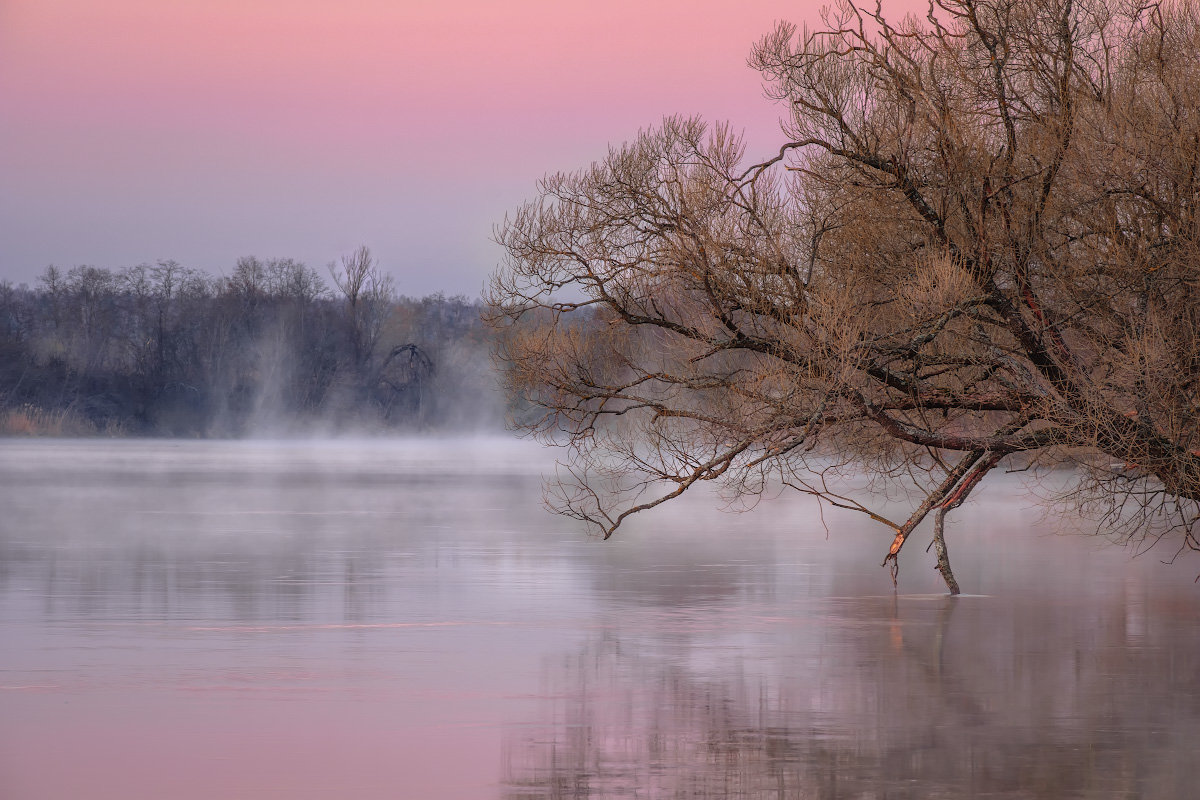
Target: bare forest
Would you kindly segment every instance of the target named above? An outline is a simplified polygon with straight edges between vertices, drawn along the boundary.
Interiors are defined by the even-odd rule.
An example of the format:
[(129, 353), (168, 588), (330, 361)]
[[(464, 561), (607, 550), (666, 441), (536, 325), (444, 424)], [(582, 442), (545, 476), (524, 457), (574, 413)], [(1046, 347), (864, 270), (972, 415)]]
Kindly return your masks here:
[(569, 449), (551, 499), (558, 510), (611, 534), (628, 518), (708, 481), (717, 484), (731, 505), (752, 505), (761, 494), (786, 486), (870, 516), (893, 535), (879, 554), (896, 573), (899, 553), (920, 522), (931, 516), (937, 564), (951, 592), (957, 594), (943, 522), (994, 469), (1057, 470), (1050, 500), (1068, 503), (1110, 537), (1142, 546), (1164, 540), (1165, 555), (1200, 548), (1200, 11), (1195, 1), (1136, 3), (1107, 0), (933, 0), (925, 14), (897, 19), (876, 6), (841, 1), (812, 30), (781, 23), (758, 42), (749, 58), (781, 112), (784, 137), (774, 158), (749, 160), (733, 127), (673, 117), (578, 172), (544, 177), (537, 197), (510, 215), (496, 233), (508, 256), (489, 294), (512, 386), (542, 411), (527, 429)]
[(291, 259), (241, 258), (228, 276), (215, 277), (171, 261), (114, 270), (83, 266), (65, 270), (49, 266), (34, 286), (0, 285), (0, 425), (7, 434), (223, 436), (364, 433), (386, 431), (469, 431), (502, 427), (504, 414), (490, 363), (490, 335), (481, 324), (479, 301), (438, 295), (416, 299), (401, 296), (365, 247), (321, 271)]

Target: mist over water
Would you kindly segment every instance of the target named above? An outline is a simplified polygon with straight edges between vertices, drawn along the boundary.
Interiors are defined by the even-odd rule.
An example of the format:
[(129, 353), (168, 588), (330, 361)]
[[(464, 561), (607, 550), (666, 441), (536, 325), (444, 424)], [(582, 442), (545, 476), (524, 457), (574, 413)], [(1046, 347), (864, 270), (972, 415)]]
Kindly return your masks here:
[(1004, 477), (955, 514), (947, 535), (965, 597), (947, 598), (930, 556), (906, 550), (897, 593), (878, 564), (891, 536), (869, 520), (827, 513), (828, 533), (808, 499), (784, 495), (747, 514), (718, 513), (716, 498), (700, 494), (643, 516), (606, 543), (540, 508), (540, 482), (554, 456), (529, 442), (494, 439), (302, 441), (0, 440), (0, 797), (9, 798), (578, 798), (590, 797), (1189, 798), (1200, 779), (1191, 745), (1200, 731), (1200, 630), (1194, 562), (1163, 566), (1166, 551), (1139, 558), (1049, 525), (1026, 502), (1015, 477)]

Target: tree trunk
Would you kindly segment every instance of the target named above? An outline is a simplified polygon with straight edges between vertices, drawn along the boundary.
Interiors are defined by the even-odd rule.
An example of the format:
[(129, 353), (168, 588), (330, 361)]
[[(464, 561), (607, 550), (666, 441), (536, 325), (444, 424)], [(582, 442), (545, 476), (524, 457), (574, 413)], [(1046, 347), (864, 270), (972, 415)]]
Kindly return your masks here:
[(947, 586), (951, 595), (960, 595), (960, 588), (953, 574), (949, 560), (948, 553), (944, 537), (944, 521), (948, 508), (944, 506), (937, 509), (934, 521), (934, 533), (933, 544), (935, 549), (937, 561), (937, 567)]

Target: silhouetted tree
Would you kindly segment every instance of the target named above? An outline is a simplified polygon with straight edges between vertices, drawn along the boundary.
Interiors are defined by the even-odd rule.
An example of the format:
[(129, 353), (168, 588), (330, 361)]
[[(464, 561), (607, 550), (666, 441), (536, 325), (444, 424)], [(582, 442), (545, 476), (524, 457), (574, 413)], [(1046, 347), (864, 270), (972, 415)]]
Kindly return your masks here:
[(91, 267), (47, 268), (36, 289), (0, 284), (0, 432), (12, 414), (20, 418), (11, 431), (82, 432), (88, 431), (198, 435), (287, 430), (319, 419), (332, 428), (356, 426), (437, 427), (477, 423), (492, 389), (491, 370), (481, 369), (490, 345), (479, 317), (480, 304), (460, 298), (395, 299), (391, 285), (364, 247), (345, 263), (351, 277), (339, 276), (354, 298), (334, 298), (317, 271), (294, 259), (240, 258), (229, 277), (215, 279), (171, 260), (113, 271)]
[(395, 298), (394, 280), (382, 271), (366, 246), (362, 246), (349, 256), (343, 256), (339, 266), (331, 263), (328, 268), (335, 285), (345, 298), (355, 368), (362, 370), (372, 356), (386, 320), (389, 309)]

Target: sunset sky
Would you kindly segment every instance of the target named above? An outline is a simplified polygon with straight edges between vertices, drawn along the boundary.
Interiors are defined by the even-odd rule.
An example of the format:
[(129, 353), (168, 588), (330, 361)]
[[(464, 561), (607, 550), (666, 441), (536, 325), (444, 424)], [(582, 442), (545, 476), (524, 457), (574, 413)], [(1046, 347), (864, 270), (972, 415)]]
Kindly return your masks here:
[(609, 0), (589, 3), (563, 0), (0, 0), (0, 278), (31, 282), (47, 265), (119, 267), (169, 258), (216, 274), (229, 273), (238, 255), (290, 256), (320, 267), (363, 243), (371, 247), (405, 294), (477, 293), (501, 255), (490, 239), (494, 223), (534, 191), (535, 180), (545, 172), (582, 167), (666, 114), (685, 113), (730, 120), (750, 137), (752, 156), (778, 147), (778, 108), (763, 98), (759, 76), (744, 65), (751, 45), (780, 18), (813, 22), (818, 5), (776, 0)]

